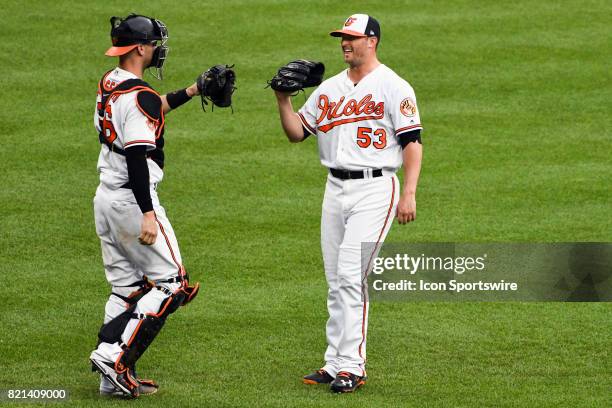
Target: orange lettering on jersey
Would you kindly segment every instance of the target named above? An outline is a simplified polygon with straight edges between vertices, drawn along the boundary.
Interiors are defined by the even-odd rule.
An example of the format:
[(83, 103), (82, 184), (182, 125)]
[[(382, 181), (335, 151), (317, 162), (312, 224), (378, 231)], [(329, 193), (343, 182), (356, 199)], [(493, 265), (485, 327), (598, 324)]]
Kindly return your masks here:
[(329, 119), (336, 118), (340, 116), (338, 113), (339, 108), (341, 107), (344, 100), (344, 96), (340, 98), (340, 100), (336, 103), (332, 102), (331, 106), (331, 110), (329, 114), (328, 112), (327, 118)]
[(349, 116), (355, 113), (356, 107), (357, 104), (355, 99), (352, 99), (348, 101), (343, 110), (343, 115), (348, 116)]
[[(335, 127), (344, 124), (367, 120), (380, 119), (384, 118), (384, 102), (378, 102), (372, 101), (372, 95), (368, 94), (358, 102), (356, 99), (350, 99), (344, 104), (345, 98), (343, 95), (338, 102), (330, 102), (328, 95), (320, 95), (318, 102), (318, 107), (321, 112), (316, 121), (318, 125), (326, 119), (330, 121), (329, 123), (316, 127), (321, 131), (325, 133)], [(348, 118), (340, 119), (344, 116)], [(348, 117), (357, 115), (351, 118)]]
[(117, 138), (117, 134), (113, 125), (112, 120), (112, 110), (110, 105), (107, 105), (100, 125), (104, 136), (109, 143), (113, 143)]

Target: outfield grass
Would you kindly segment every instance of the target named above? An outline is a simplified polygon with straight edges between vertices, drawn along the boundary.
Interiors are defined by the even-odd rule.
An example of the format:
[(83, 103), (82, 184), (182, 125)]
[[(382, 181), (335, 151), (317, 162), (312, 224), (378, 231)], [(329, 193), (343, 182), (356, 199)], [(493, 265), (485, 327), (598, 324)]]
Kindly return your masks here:
[(61, 387), (69, 389), (73, 406), (123, 406), (126, 402), (100, 400), (88, 361), (108, 293), (93, 223), (92, 200), (97, 183), (96, 162), (99, 146), (92, 126), (96, 81), (114, 62), (102, 55), (108, 45), (109, 17), (136, 11), (161, 18), (169, 26), (172, 47), (163, 84), (149, 79), (162, 93), (188, 85), (200, 71), (216, 63), (235, 63), (238, 76), (234, 115), (227, 110), (202, 113), (196, 101), (167, 117), (166, 177), (159, 192), (178, 237), (187, 269), (204, 287), (195, 302), (172, 317), (139, 366), (141, 372), (158, 380), (162, 387), (158, 395), (129, 403), (134, 406), (251, 406), (578, 407), (611, 406), (611, 304), (515, 303), (478, 304), (410, 303), (373, 303), (368, 341), (370, 383), (356, 394), (341, 396), (300, 384), (300, 375), (319, 367), (324, 346), (325, 286), (318, 241), (320, 208), (326, 171), (319, 164), (314, 140), (291, 146), (282, 135), (272, 92), (263, 86), (279, 65), (298, 57), (322, 60), (330, 75), (343, 68), (338, 42), (325, 34), (354, 12), (372, 13), (382, 24), (381, 60), (411, 82), (417, 94), (423, 122), (425, 155), (418, 195), (418, 221), (406, 227), (395, 225), (387, 241), (532, 242), (611, 241), (610, 200), (610, 91), (609, 4), (603, 1), (515, 2), (454, 1), (421, 3), (386, 1), (381, 4), (269, 1), (144, 2), (125, 7), (124, 2), (4, 1), (1, 12), (4, 36), (0, 46), (0, 132), (1, 136), (0, 284), (5, 291), (0, 319), (0, 388)]

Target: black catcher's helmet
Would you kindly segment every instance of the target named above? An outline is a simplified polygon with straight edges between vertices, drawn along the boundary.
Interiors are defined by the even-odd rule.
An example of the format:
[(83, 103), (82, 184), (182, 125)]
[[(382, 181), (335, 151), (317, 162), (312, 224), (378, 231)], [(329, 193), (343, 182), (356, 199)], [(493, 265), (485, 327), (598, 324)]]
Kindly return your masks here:
[(124, 18), (114, 17), (110, 18), (111, 28), (111, 37), (113, 46), (106, 51), (105, 55), (110, 56), (120, 56), (128, 53), (139, 44), (145, 44), (154, 43), (156, 46), (152, 60), (149, 66), (157, 69), (157, 75), (152, 74), (161, 80), (163, 66), (169, 50), (166, 44), (168, 37), (168, 32), (164, 23), (159, 20), (145, 16), (135, 14), (131, 14)]

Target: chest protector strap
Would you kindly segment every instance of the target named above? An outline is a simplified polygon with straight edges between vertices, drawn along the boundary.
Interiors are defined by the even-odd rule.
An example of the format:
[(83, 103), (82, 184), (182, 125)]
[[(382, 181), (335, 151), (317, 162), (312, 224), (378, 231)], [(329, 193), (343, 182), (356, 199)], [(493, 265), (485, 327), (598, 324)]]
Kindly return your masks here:
[[(104, 86), (104, 82), (106, 78), (111, 71), (108, 71), (102, 78), (99, 84), (99, 88), (101, 95), (101, 102), (97, 105), (98, 116), (102, 121), (105, 116), (105, 112), (108, 102), (113, 96), (117, 96), (135, 91), (144, 90), (148, 90), (155, 93), (153, 89), (149, 84), (142, 80), (137, 78), (128, 79), (120, 83), (110, 90), (106, 90)], [(105, 145), (113, 152), (123, 156), (126, 155), (125, 150), (108, 141), (104, 134), (103, 126), (101, 126), (101, 130), (99, 133), (99, 139), (100, 143)], [(160, 125), (157, 131), (158, 136), (159, 135), (163, 134), (164, 121), (163, 118), (163, 112), (162, 110), (161, 115)]]

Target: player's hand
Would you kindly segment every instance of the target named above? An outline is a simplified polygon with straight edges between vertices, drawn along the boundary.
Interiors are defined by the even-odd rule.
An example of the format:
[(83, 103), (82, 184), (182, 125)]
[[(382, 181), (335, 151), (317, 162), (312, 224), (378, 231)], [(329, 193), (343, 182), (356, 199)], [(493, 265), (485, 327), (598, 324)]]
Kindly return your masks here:
[(187, 88), (186, 89), (187, 95), (191, 97), (201, 94), (197, 86), (197, 83), (194, 82), (192, 85)]
[(277, 100), (285, 101), (283, 100), (290, 100), (292, 95), (290, 92), (288, 92), (274, 91)]
[(154, 211), (150, 211), (143, 214), (143, 217), (141, 227), (141, 233), (138, 239), (141, 245), (151, 245), (155, 243), (158, 232), (158, 229)]
[(416, 201), (415, 194), (410, 193), (406, 193), (401, 195), (400, 199), (397, 206), (397, 214), (396, 214), (399, 224), (405, 224), (414, 221), (416, 217)]

